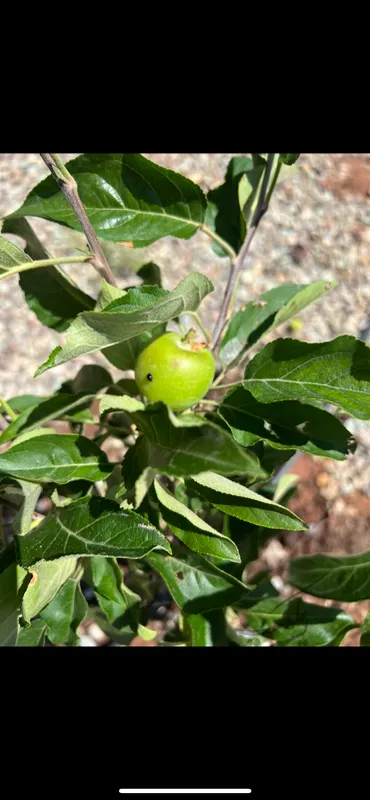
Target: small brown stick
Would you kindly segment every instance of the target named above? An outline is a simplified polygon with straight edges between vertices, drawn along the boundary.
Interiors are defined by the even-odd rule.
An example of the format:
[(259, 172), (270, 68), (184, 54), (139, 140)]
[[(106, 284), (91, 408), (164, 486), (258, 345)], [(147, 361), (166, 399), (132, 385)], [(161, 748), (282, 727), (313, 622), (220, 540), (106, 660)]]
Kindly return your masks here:
[(56, 154), (40, 153), (40, 155), (47, 166), (77, 217), (84, 232), (90, 249), (93, 254), (91, 262), (105, 280), (113, 286), (117, 285), (108, 262), (78, 194), (78, 189), (76, 181), (66, 168), (60, 157)]

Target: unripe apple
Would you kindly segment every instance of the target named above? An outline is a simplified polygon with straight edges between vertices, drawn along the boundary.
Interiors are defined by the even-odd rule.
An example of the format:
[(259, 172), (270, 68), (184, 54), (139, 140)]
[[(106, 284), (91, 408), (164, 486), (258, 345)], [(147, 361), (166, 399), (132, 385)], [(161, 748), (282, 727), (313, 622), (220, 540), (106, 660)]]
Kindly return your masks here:
[(163, 335), (149, 344), (142, 352), (138, 358), (135, 371), (135, 378), (141, 393), (151, 402), (162, 401), (174, 410), (178, 411), (187, 409), (196, 403), (206, 394), (212, 383), (215, 370), (215, 364), (212, 354), (204, 343), (198, 343), (193, 340), (195, 332), (191, 329), (185, 338), (175, 332), (170, 332)]

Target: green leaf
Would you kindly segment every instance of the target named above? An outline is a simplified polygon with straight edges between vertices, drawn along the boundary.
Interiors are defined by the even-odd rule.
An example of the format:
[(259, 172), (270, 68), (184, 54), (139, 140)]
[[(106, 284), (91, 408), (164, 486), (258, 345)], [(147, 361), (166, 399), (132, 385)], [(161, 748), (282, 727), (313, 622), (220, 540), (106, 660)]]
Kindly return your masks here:
[[(262, 165), (254, 169), (252, 159), (245, 157), (234, 157), (229, 163), (223, 184), (215, 189), (208, 192), (207, 225), (226, 241), (238, 252), (245, 238), (246, 232), (246, 225), (244, 216), (242, 212), (248, 201), (251, 202), (255, 194), (263, 169)], [(216, 243), (212, 243), (213, 250), (220, 256), (225, 256), (225, 251)], [(242, 199), (243, 206), (239, 205)]]
[(82, 594), (79, 581), (71, 578), (68, 578), (49, 605), (41, 612), (41, 619), (47, 624), (47, 636), (53, 644), (64, 644), (70, 646), (77, 644), (77, 630), (87, 613), (88, 605)]
[(127, 394), (132, 396), (136, 396), (140, 394), (140, 391), (134, 379), (129, 379), (123, 378), (118, 381), (114, 384), (109, 387), (109, 395), (117, 394), (118, 395), (123, 395)]
[[(76, 181), (81, 201), (97, 235), (103, 239), (114, 242), (132, 241), (135, 246), (145, 246), (165, 236), (172, 236), (188, 239), (197, 231), (205, 218), (206, 200), (201, 188), (185, 177), (171, 170), (165, 169), (136, 153), (98, 154), (89, 153), (78, 157), (67, 164), (67, 169)], [(49, 176), (33, 189), (20, 209), (9, 215), (10, 219), (28, 216), (41, 217), (80, 231), (81, 227), (75, 215), (53, 177)]]
[(99, 294), (98, 295), (94, 311), (101, 311), (105, 309), (109, 304), (115, 300), (122, 298), (127, 294), (126, 290), (119, 289), (119, 288), (110, 284), (103, 278)]
[(249, 222), (257, 206), (259, 195), (258, 189), (262, 181), (265, 167), (265, 163), (264, 163), (257, 166), (243, 175), (238, 186), (238, 196), (240, 208), (247, 223)]
[(119, 630), (128, 627), (135, 632), (137, 632), (141, 599), (139, 595), (132, 591), (124, 584), (122, 573), (115, 559), (93, 556), (90, 560), (90, 570), (86, 576), (87, 582), (91, 584), (94, 590), (96, 598), (109, 623)]
[(136, 509), (140, 506), (153, 482), (155, 475), (155, 471), (148, 465), (147, 458), (147, 449), (144, 437), (139, 437), (134, 446), (129, 449), (125, 455), (122, 466), (122, 475), (128, 495), (121, 504), (121, 507), (132, 507)]
[(166, 329), (166, 324), (161, 324), (152, 329), (152, 330), (115, 345), (105, 348), (104, 353), (105, 358), (117, 368), (123, 371), (135, 369), (136, 362), (143, 349), (148, 345), (150, 341), (165, 333)]
[(345, 602), (355, 602), (370, 599), (370, 551), (360, 554), (340, 557), (323, 554), (318, 554), (291, 559), (289, 567), (288, 582), (299, 589), (312, 595)]
[(338, 406), (353, 416), (362, 419), (370, 419), (370, 348), (363, 342), (346, 335), (325, 343), (310, 343), (289, 339), (279, 339), (270, 343), (247, 365), (243, 385), (259, 402), (266, 403), (285, 400), (318, 401), (331, 403)]
[(73, 380), (65, 381), (58, 392), (77, 395), (93, 395), (102, 389), (110, 385), (112, 381), (112, 378), (109, 372), (101, 366), (92, 364), (92, 365), (83, 365)]
[(31, 263), (33, 259), (26, 255), (24, 251), (1, 235), (0, 238), (0, 278), (6, 275), (7, 271), (28, 263)]
[(241, 559), (240, 563), (226, 562), (226, 561), (219, 564), (222, 569), (240, 579), (241, 579), (246, 566), (250, 563), (258, 559), (260, 549), (272, 535), (270, 529), (257, 527), (253, 524), (248, 523), (235, 517), (224, 516), (224, 530), (231, 538), (237, 546)]
[(23, 496), (23, 501), (15, 519), (14, 525), (16, 530), (18, 530), (21, 535), (25, 534), (29, 531), (32, 521), (33, 516), (41, 491), (41, 485), (18, 479), (18, 482), (21, 487)]
[(49, 560), (66, 556), (89, 556), (96, 555), (126, 558), (139, 558), (156, 547), (171, 552), (170, 545), (166, 538), (142, 517), (133, 511), (121, 509), (116, 502), (99, 497), (84, 497), (65, 506), (57, 508), (45, 518), (41, 524), (28, 535), (16, 538), (16, 546), (20, 563), (27, 568), (41, 559)]
[(0, 436), (0, 444), (13, 438), (20, 432), (24, 432), (27, 430), (33, 430), (51, 421), (67, 415), (71, 416), (71, 412), (79, 411), (87, 409), (91, 404), (95, 396), (94, 394), (86, 395), (85, 394), (75, 395), (59, 393), (49, 397), (36, 405), (22, 412), (15, 420), (10, 423)]
[(294, 164), (297, 160), (299, 158), (300, 154), (292, 154), (288, 153), (290, 154), (279, 154), (280, 161), (284, 164), (290, 166)]
[(361, 632), (360, 647), (370, 647), (370, 610), (366, 616), (362, 624), (361, 628)]
[(246, 647), (257, 647), (261, 646), (264, 641), (263, 637), (256, 637), (251, 635), (249, 631), (242, 629), (238, 629), (231, 627), (229, 624), (227, 627), (227, 635), (230, 640), (235, 644), (239, 646)]
[(25, 621), (30, 622), (32, 618), (37, 616), (44, 607), (51, 601), (68, 578), (71, 577), (76, 568), (77, 562), (77, 558), (61, 558), (50, 561), (40, 561), (34, 564), (31, 571), (32, 578), (23, 597), (22, 606), (22, 614)]
[(154, 285), (161, 287), (161, 275), (159, 266), (152, 262), (150, 262), (145, 264), (139, 269), (137, 273), (139, 277), (143, 280), (143, 284)]
[(287, 473), (282, 475), (278, 481), (273, 497), (273, 501), (278, 503), (285, 498), (285, 502), (287, 503), (287, 498), (291, 496), (298, 484), (301, 476), (291, 473)]
[(218, 610), (202, 615), (198, 614), (194, 615), (184, 615), (184, 630), (188, 637), (190, 646), (195, 647), (227, 646), (226, 629), (225, 617), (223, 611)]
[(255, 478), (266, 477), (255, 456), (237, 445), (230, 434), (214, 424), (194, 414), (184, 414), (178, 417), (163, 403), (145, 405), (127, 396), (120, 397), (105, 395), (100, 402), (100, 414), (109, 409), (126, 411), (146, 437), (146, 463), (153, 468), (165, 474), (178, 476), (191, 475), (211, 467), (218, 469), (226, 474), (245, 474)]
[(234, 602), (242, 596), (247, 587), (237, 580), (200, 556), (191, 555), (186, 562), (171, 556), (163, 556), (156, 553), (152, 553), (144, 559), (160, 574), (177, 605), (188, 614), (198, 614), (215, 609), (222, 608)]
[(44, 646), (47, 627), (42, 619), (36, 619), (27, 627), (21, 628), (18, 635), (17, 647), (23, 646), (32, 647), (40, 647)]
[(129, 624), (122, 628), (118, 628), (109, 622), (103, 610), (97, 606), (89, 606), (88, 613), (88, 618), (93, 620), (111, 640), (122, 646), (128, 646), (137, 634)]
[[(205, 296), (213, 290), (213, 285), (205, 276), (198, 273), (191, 273), (171, 292), (155, 300), (159, 296), (148, 293), (148, 289), (154, 287), (139, 287), (141, 292), (137, 291), (135, 296), (138, 306), (128, 305), (126, 299), (129, 293), (119, 300), (114, 301), (102, 312), (84, 312), (73, 322), (66, 335), (66, 343), (64, 348), (58, 347), (53, 350), (48, 359), (37, 371), (37, 376), (46, 370), (77, 357), (121, 343), (148, 332), (188, 311), (195, 311)], [(154, 301), (151, 305), (143, 305), (143, 296)]]
[(154, 487), (160, 506), (162, 517), (173, 532), (185, 545), (196, 552), (213, 557), (227, 559), (233, 562), (241, 562), (237, 547), (232, 540), (217, 531), (162, 487), (159, 482), (155, 479)]
[(34, 438), (47, 435), (55, 435), (55, 430), (52, 428), (45, 427), (41, 428), (35, 428), (34, 430), (21, 432), (16, 438), (15, 441), (11, 442), (8, 447), (8, 452), (16, 445), (20, 444)]
[(279, 646), (338, 646), (346, 633), (356, 626), (351, 616), (339, 608), (321, 606), (304, 602), (300, 597), (286, 602), (273, 597), (262, 600), (247, 611), (248, 625), (267, 638), (271, 638), (278, 642)]
[[(56, 266), (35, 269), (21, 273), (19, 277), (19, 283), (25, 295), (26, 302), (42, 324), (57, 331), (63, 332), (80, 312), (92, 309), (94, 305), (94, 299), (79, 289), (68, 276)], [(15, 234), (26, 240), (27, 245), (25, 249), (26, 259), (22, 250), (22, 260), (37, 260), (50, 259), (50, 255), (40, 242), (26, 219), (6, 219), (3, 224), (2, 232)]]
[(262, 440), (278, 449), (286, 449), (301, 450), (310, 454), (344, 460), (347, 454), (354, 451), (355, 445), (351, 434), (338, 419), (324, 410), (296, 400), (268, 403), (258, 402), (248, 390), (238, 387), (226, 395), (219, 407), (218, 412), (221, 417), (228, 425), (236, 441), (244, 447), (249, 447)]
[(212, 472), (205, 472), (192, 477), (189, 482), (190, 486), (222, 512), (258, 526), (282, 530), (304, 530), (309, 527), (288, 509), (227, 478)]
[(152, 306), (153, 304), (170, 295), (169, 291), (157, 286), (142, 285), (137, 287), (132, 287), (120, 296), (112, 300), (103, 310), (109, 312), (121, 311), (123, 309), (124, 313), (130, 313), (138, 311), (140, 309)]
[(337, 282), (328, 283), (323, 280), (312, 284), (285, 284), (263, 293), (258, 299), (248, 302), (244, 309), (237, 312), (233, 317), (230, 322), (220, 346), (220, 357), (225, 364), (230, 363), (259, 340), (265, 334), (273, 330), (314, 302), (336, 286)]
[(34, 406), (43, 401), (44, 397), (37, 395), (22, 395), (20, 396), (16, 396), (12, 398), (7, 401), (14, 412), (19, 413), (25, 410)]
[(16, 478), (20, 478), (33, 482), (54, 482), (58, 484), (66, 484), (73, 480), (83, 479), (92, 482), (103, 480), (111, 473), (114, 465), (109, 463), (106, 454), (93, 442), (83, 436), (64, 434), (35, 436), (31, 439), (15, 444), (5, 452), (0, 455), (0, 474), (4, 473)]
[(14, 546), (12, 545), (0, 553), (0, 647), (5, 646), (16, 646), (18, 633), (18, 622), (21, 612), (21, 607), (22, 597), (29, 580), (29, 576), (25, 569), (17, 564), (15, 558)]

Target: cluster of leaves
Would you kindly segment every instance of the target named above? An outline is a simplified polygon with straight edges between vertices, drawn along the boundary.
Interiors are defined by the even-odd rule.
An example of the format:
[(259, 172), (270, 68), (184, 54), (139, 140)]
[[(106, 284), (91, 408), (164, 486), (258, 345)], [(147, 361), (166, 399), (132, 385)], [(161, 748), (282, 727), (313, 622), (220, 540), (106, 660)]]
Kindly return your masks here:
[[(52, 175), (32, 190), (22, 207), (4, 220), (2, 232), (23, 238), (24, 250), (4, 236), (0, 236), (0, 279), (16, 272), (27, 303), (42, 324), (65, 334), (64, 345), (56, 348), (35, 375), (75, 358), (102, 351), (107, 360), (107, 369), (91, 363), (49, 397), (29, 395), (7, 399), (0, 410), (7, 423), (0, 437), (0, 502), (14, 511), (11, 533), (4, 526), (0, 565), (0, 644), (16, 646), (77, 645), (81, 621), (92, 618), (111, 639), (124, 647), (137, 636), (148, 640), (157, 634), (147, 625), (157, 592), (164, 586), (179, 611), (176, 626), (161, 639), (162, 646), (257, 646), (273, 640), (278, 646), (336, 646), (356, 623), (342, 608), (302, 602), (299, 591), (341, 602), (370, 599), (370, 553), (338, 558), (321, 555), (292, 559), (287, 582), (297, 590), (292, 598), (282, 600), (265, 573), (248, 585), (245, 572), (266, 540), (283, 530), (306, 531), (307, 525), (288, 508), (289, 480), (276, 480), (277, 470), (297, 451), (343, 460), (355, 448), (351, 435), (339, 418), (340, 411), (364, 420), (370, 418), (370, 349), (349, 335), (326, 343), (309, 343), (281, 337), (267, 344), (247, 363), (242, 377), (220, 399), (176, 415), (163, 403), (145, 404), (133, 378), (112, 379), (108, 365), (131, 371), (141, 350), (183, 315), (194, 314), (214, 286), (205, 276), (193, 271), (170, 292), (162, 287), (158, 265), (148, 263), (139, 272), (143, 285), (121, 290), (103, 280), (97, 300), (83, 293), (56, 264), (40, 266), (39, 261), (51, 260), (26, 218), (38, 216), (80, 231), (81, 227)], [(220, 256), (237, 254), (246, 238), (267, 164), (265, 154), (231, 159), (223, 185), (206, 195), (195, 183), (136, 154), (85, 154), (67, 164), (93, 228), (102, 240), (142, 247), (169, 235), (187, 239), (203, 229)], [(321, 281), (308, 285), (284, 285), (265, 293), (236, 313), (227, 324), (217, 354), (221, 375), (247, 359), (252, 345), (335, 287)], [(119, 462), (110, 461), (101, 446), (112, 436), (121, 440), (125, 455)], [(272, 182), (297, 159), (297, 154), (278, 155)], [(57, 433), (53, 424), (57, 419), (69, 423), (70, 433)], [(48, 500), (50, 510), (44, 515), (35, 512), (41, 497)], [(369, 646), (369, 617), (363, 625), (361, 644)]]

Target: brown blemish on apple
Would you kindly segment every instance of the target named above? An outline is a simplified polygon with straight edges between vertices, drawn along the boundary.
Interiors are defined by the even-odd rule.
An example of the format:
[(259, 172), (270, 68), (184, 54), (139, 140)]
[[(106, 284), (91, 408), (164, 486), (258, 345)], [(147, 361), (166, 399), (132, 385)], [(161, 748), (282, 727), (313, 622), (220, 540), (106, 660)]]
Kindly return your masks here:
[(30, 585), (34, 584), (37, 581), (38, 577), (36, 572), (32, 570), (29, 570), (32, 576), (33, 576), (30, 582)]
[(191, 350), (196, 352), (204, 348), (205, 347), (207, 347), (207, 343), (205, 342), (192, 342), (191, 346)]

